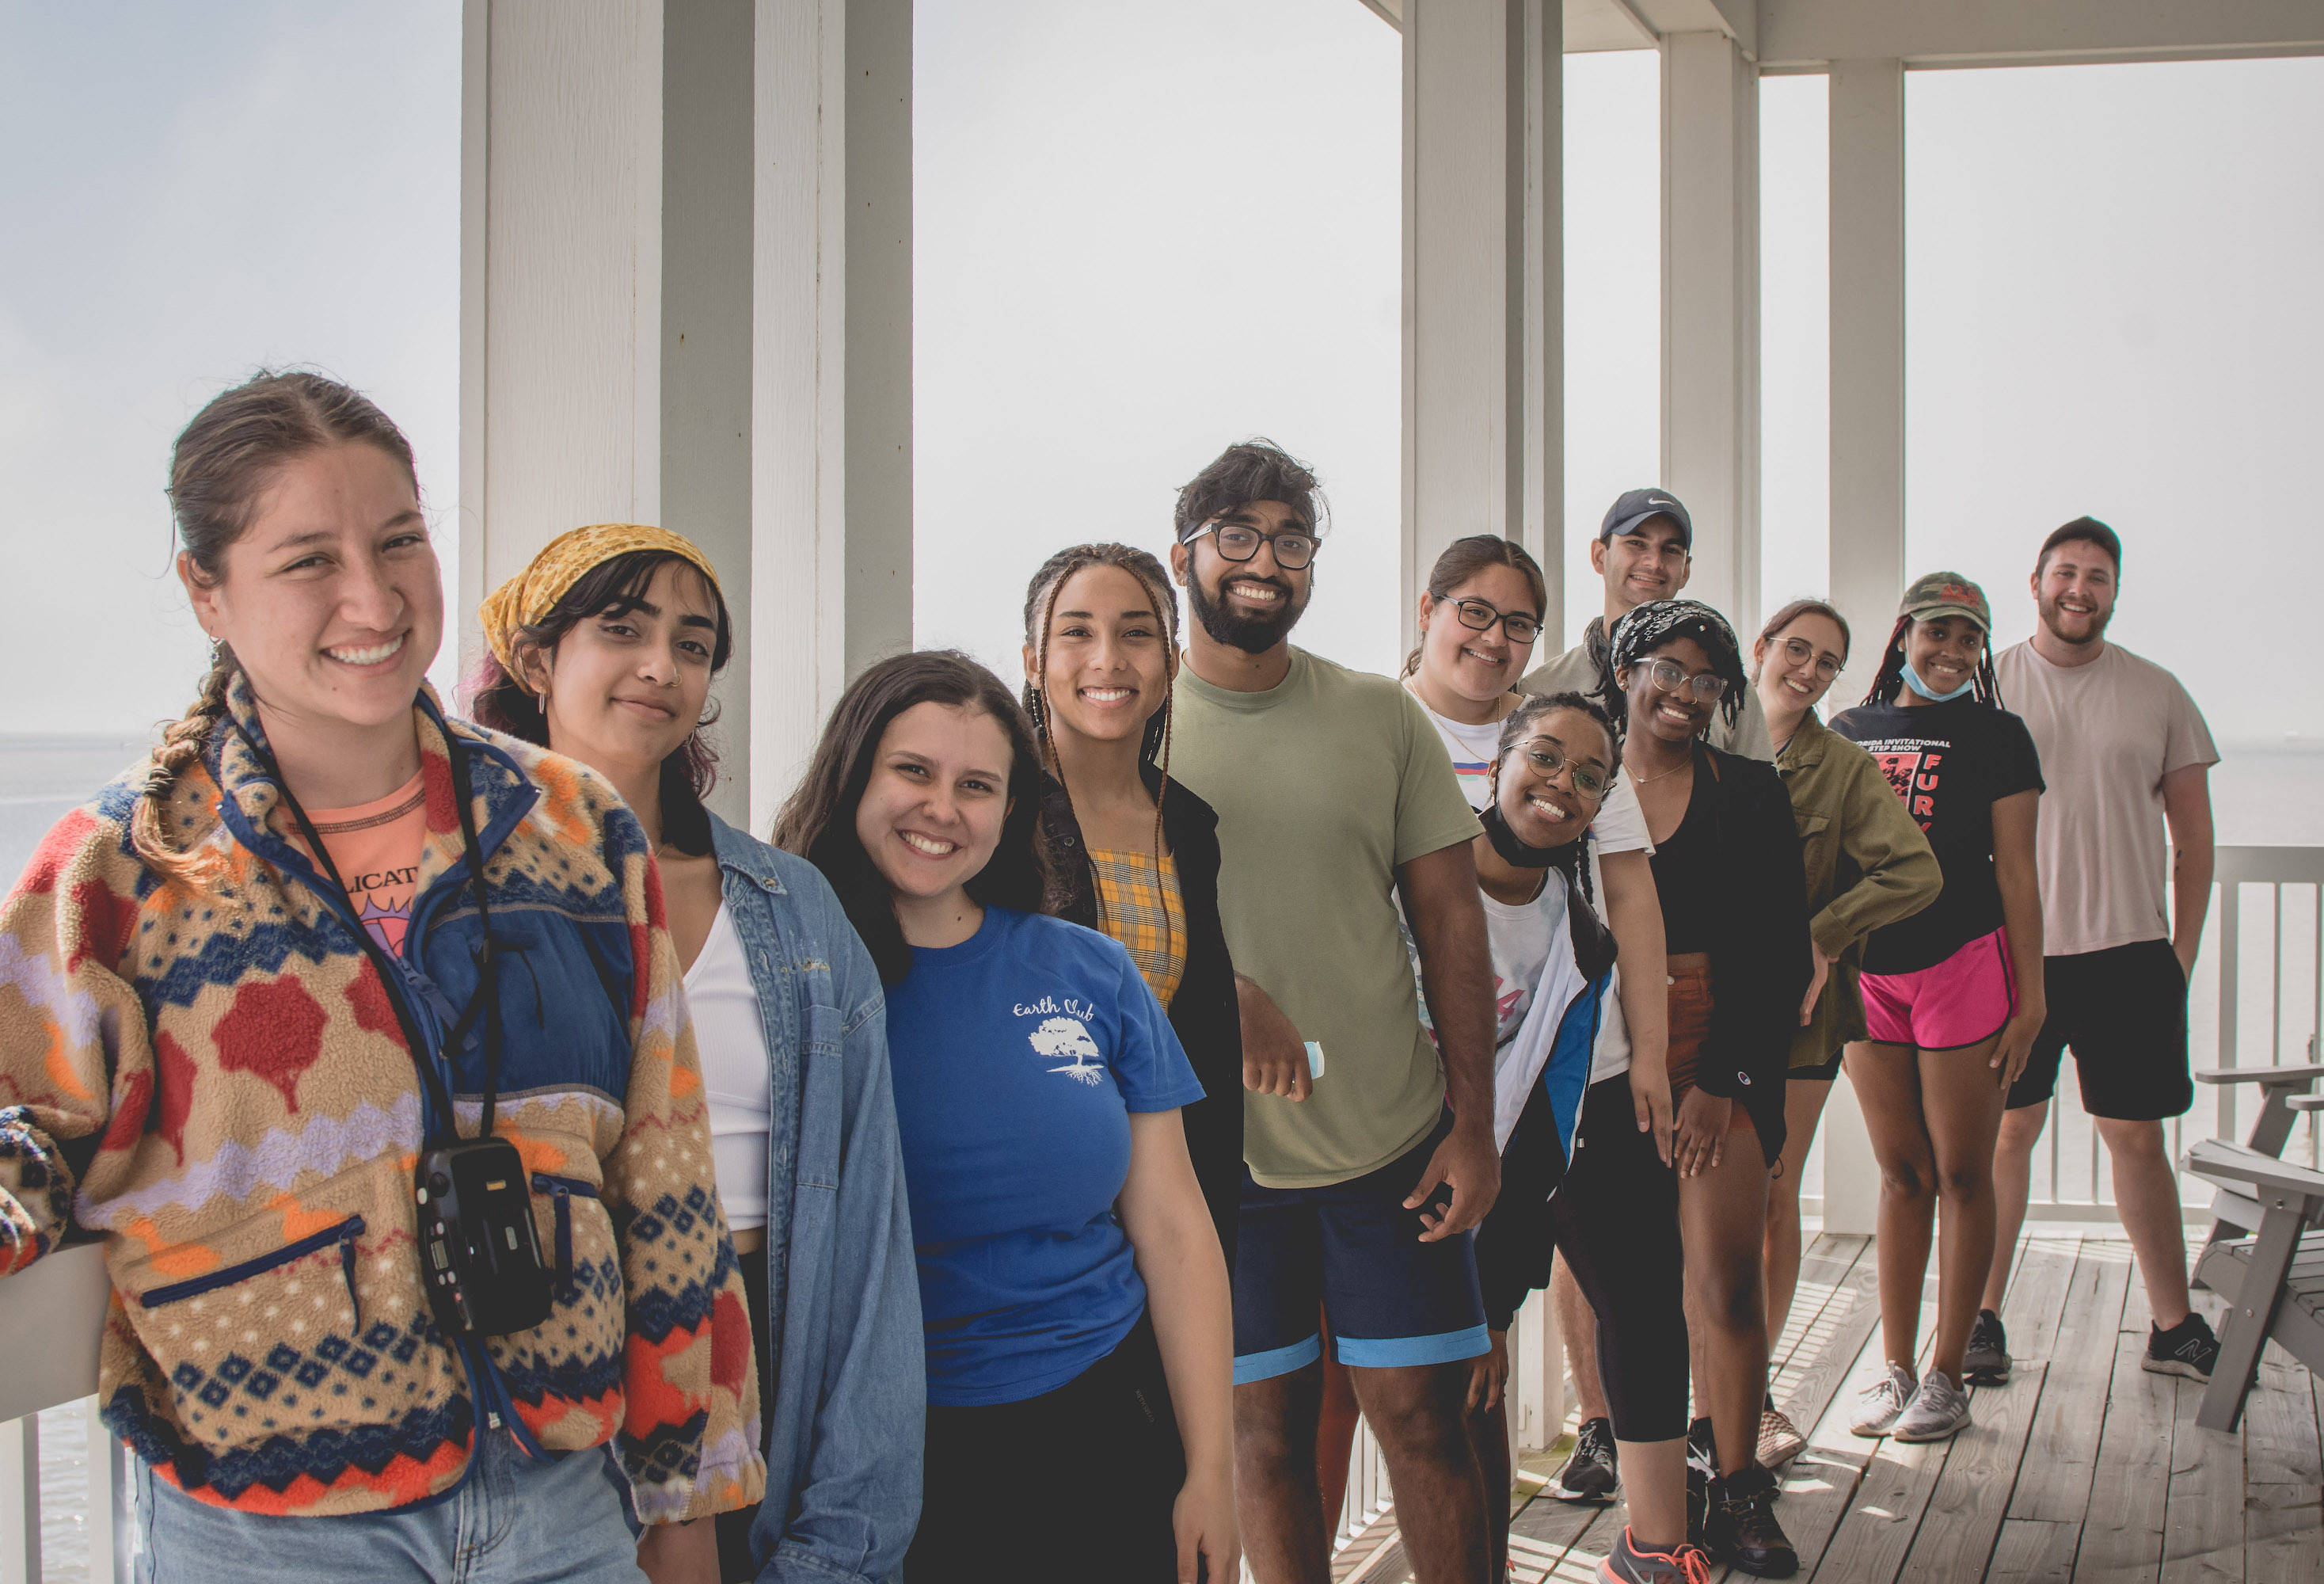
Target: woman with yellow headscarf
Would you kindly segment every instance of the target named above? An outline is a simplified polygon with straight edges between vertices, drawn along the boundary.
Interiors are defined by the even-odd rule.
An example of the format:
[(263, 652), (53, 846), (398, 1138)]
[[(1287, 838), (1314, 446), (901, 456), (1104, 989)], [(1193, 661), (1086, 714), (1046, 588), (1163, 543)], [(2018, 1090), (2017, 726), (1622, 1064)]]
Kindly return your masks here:
[(891, 1091), (880, 977), (828, 884), (812, 865), (739, 831), (705, 807), (718, 759), (704, 731), (715, 718), (709, 686), (732, 654), (733, 632), (714, 566), (689, 540), (655, 526), (606, 523), (564, 533), (485, 601), (479, 614), (490, 653), (470, 681), (471, 714), (480, 724), (548, 747), (593, 771), (632, 808), (654, 845), (662, 900), (680, 957), (710, 1111), (716, 1182), (750, 1296), (769, 1480), (762, 1506), (687, 1529), (649, 1531), (638, 1560), (656, 1581), (709, 1577), (741, 1580), (786, 1556), (814, 1575), (887, 1579), (899, 1565), (918, 1518), (925, 1390), (919, 1301)]

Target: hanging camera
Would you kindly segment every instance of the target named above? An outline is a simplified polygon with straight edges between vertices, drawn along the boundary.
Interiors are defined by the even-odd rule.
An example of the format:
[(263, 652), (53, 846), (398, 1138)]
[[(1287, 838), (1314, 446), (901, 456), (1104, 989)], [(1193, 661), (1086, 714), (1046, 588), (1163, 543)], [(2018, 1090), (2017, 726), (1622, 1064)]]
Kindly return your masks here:
[(551, 1307), (551, 1286), (540, 1258), (526, 1172), (516, 1147), (505, 1139), (486, 1137), (422, 1150), (417, 1168), (415, 1195), (419, 1209), (423, 1283), (438, 1329), (449, 1336), (504, 1334), (531, 1329), (547, 1318)]
[[(431, 1125), (417, 1163), (414, 1185), (423, 1286), (438, 1329), (448, 1339), (503, 1335), (531, 1329), (549, 1318), (552, 1306), (552, 1284), (540, 1255), (526, 1168), (513, 1143), (493, 1135), (502, 1045), (498, 996), (499, 944), (492, 934), (481, 846), (476, 834), (466, 757), (456, 738), (447, 740), (472, 894), (484, 935), (476, 988), (438, 1052), (423, 1039), (407, 1002), (404, 973), (358, 921), (353, 931), (382, 983), (430, 1102)], [(439, 1069), (466, 1044), (481, 1012), (484, 1024), (485, 1081), (478, 1137), (459, 1137), (454, 1099)], [(276, 769), (276, 783), (310, 850), (345, 895), (345, 884), (319, 835)], [(244, 733), (253, 753), (267, 757)]]

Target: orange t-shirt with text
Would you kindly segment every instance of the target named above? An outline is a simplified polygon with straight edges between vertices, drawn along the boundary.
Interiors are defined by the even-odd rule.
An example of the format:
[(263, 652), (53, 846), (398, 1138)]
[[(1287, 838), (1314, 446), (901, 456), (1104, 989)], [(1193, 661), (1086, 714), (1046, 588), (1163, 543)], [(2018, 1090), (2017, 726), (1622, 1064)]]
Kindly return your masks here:
[(352, 808), (309, 811), (309, 815), (345, 885), (358, 918), (382, 947), (393, 955), (401, 953), (416, 891), (417, 872), (427, 829), (423, 778), (417, 773), (407, 784), (383, 798)]

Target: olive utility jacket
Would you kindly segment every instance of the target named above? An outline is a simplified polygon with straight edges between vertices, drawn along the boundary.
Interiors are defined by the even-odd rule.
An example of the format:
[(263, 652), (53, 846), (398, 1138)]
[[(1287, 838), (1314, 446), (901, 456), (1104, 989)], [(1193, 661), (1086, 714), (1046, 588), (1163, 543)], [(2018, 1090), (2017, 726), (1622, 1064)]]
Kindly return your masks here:
[(1794, 1070), (1828, 1062), (1846, 1042), (1868, 1037), (1858, 982), (1863, 942), (1873, 931), (1918, 913), (1938, 897), (1942, 883), (1939, 861), (1877, 761), (1863, 748), (1827, 728), (1811, 709), (1776, 756), (1775, 764), (1790, 799), (1800, 839), (1813, 941), (1834, 962), (1810, 1022), (1796, 1032), (1789, 1060)]

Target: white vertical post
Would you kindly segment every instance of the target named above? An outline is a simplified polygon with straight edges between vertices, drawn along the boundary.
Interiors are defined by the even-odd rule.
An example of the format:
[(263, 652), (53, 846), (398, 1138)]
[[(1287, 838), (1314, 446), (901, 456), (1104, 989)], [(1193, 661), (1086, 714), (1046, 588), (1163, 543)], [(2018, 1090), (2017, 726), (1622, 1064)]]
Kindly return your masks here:
[(661, 60), (660, 303), (659, 348), (659, 523), (696, 542), (717, 568), (733, 629), (734, 651), (715, 686), (724, 771), (710, 801), (721, 815), (737, 823), (748, 820), (752, 620), (752, 449), (754, 142), (754, 0), (685, 0), (665, 10)]
[(1663, 40), (1663, 484), (1685, 502), (1696, 529), (1690, 594), (1722, 611), (1740, 631), (1757, 625), (1759, 600), (1759, 329), (1757, 67), (1732, 37), (1715, 32), (1670, 33)]
[(464, 555), (464, 608), (521, 570), (542, 543), (568, 528), (600, 520), (657, 522), (660, 512), (661, 88), (663, 5), (653, 0), (468, 0), (467, 66), (483, 68), (482, 97), (471, 84), (464, 97), (464, 255), (473, 272), (463, 303), (464, 390), (475, 399), (462, 410), (463, 476), (475, 492), (461, 504), (475, 552)]
[(825, 717), (848, 680), (874, 658), (909, 646), (912, 635), (912, 350), (911, 8), (909, 0), (758, 0), (752, 424), (752, 827), (761, 834), (806, 764)]
[(1881, 646), (1905, 585), (1905, 298), (1904, 73), (1901, 60), (1836, 60), (1831, 68), (1829, 101), (1830, 310), (1830, 560), (1833, 598), (1857, 634), (1850, 672), (1860, 679), (1877, 668)]
[(1563, 5), (1561, 0), (1525, 0), (1525, 51), (1524, 367), (1524, 480), (1521, 531), (1514, 531), (1538, 561), (1547, 584), (1545, 653), (1554, 653), (1563, 631), (1564, 558), (1563, 514), (1564, 503), (1563, 144)]
[(1563, 1342), (1554, 1310), (1546, 1291), (1531, 1292), (1515, 1317), (1508, 1339), (1511, 1359), (1510, 1400), (1508, 1415), (1515, 1449), (1545, 1450), (1557, 1440), (1567, 1411), (1563, 1397), (1564, 1366)]
[(1542, 564), (1550, 582), (1549, 619), (1562, 610), (1563, 408), (1562, 6), (1554, 0), (1409, 0), (1402, 15), (1404, 80), (1403, 622), (1411, 641), (1416, 602), (1436, 555), (1454, 538), (1489, 533), (1519, 539)]
[(1407, 644), (1414, 639), (1416, 600), (1437, 553), (1451, 541), (1469, 534), (1516, 533), (1523, 522), (1525, 346), (1525, 0), (1410, 0), (1403, 16), (1405, 212), (1403, 292), (1405, 307), (1402, 617)]
[[(1900, 60), (1834, 61), (1830, 79), (1830, 491), (1829, 548), (1832, 600), (1849, 620), (1855, 637), (1849, 672), (1832, 689), (1835, 698), (1852, 697), (1878, 663), (1882, 645), (1905, 583), (1905, 375), (1904, 69)], [(1824, 1125), (1824, 1226), (1827, 1232), (1874, 1232), (1880, 1178), (1851, 1087), (1835, 1083)]]
[(42, 1577), (41, 1545), (38, 1415), (35, 1412), (0, 1424), (0, 1584), (41, 1584)]
[(1822, 1122), (1822, 1228), (1831, 1234), (1874, 1234), (1881, 1179), (1857, 1097), (1844, 1073), (1832, 1085)]
[(86, 1504), (89, 1584), (109, 1584), (120, 1570), (116, 1563), (127, 1559), (116, 1556), (116, 1518), (126, 1496), (120, 1478), (121, 1469), (116, 1458), (118, 1444), (101, 1422), (99, 1399), (93, 1394), (82, 1401), (87, 1474)]
[(475, 606), (556, 534), (593, 521), (632, 521), (666, 525), (696, 540), (715, 563), (736, 629), (736, 656), (719, 685), (728, 773), (714, 801), (731, 818), (745, 818), (750, 719), (752, 381), (755, 0), (467, 0), (464, 51), (461, 625), (465, 661), (475, 657)]

